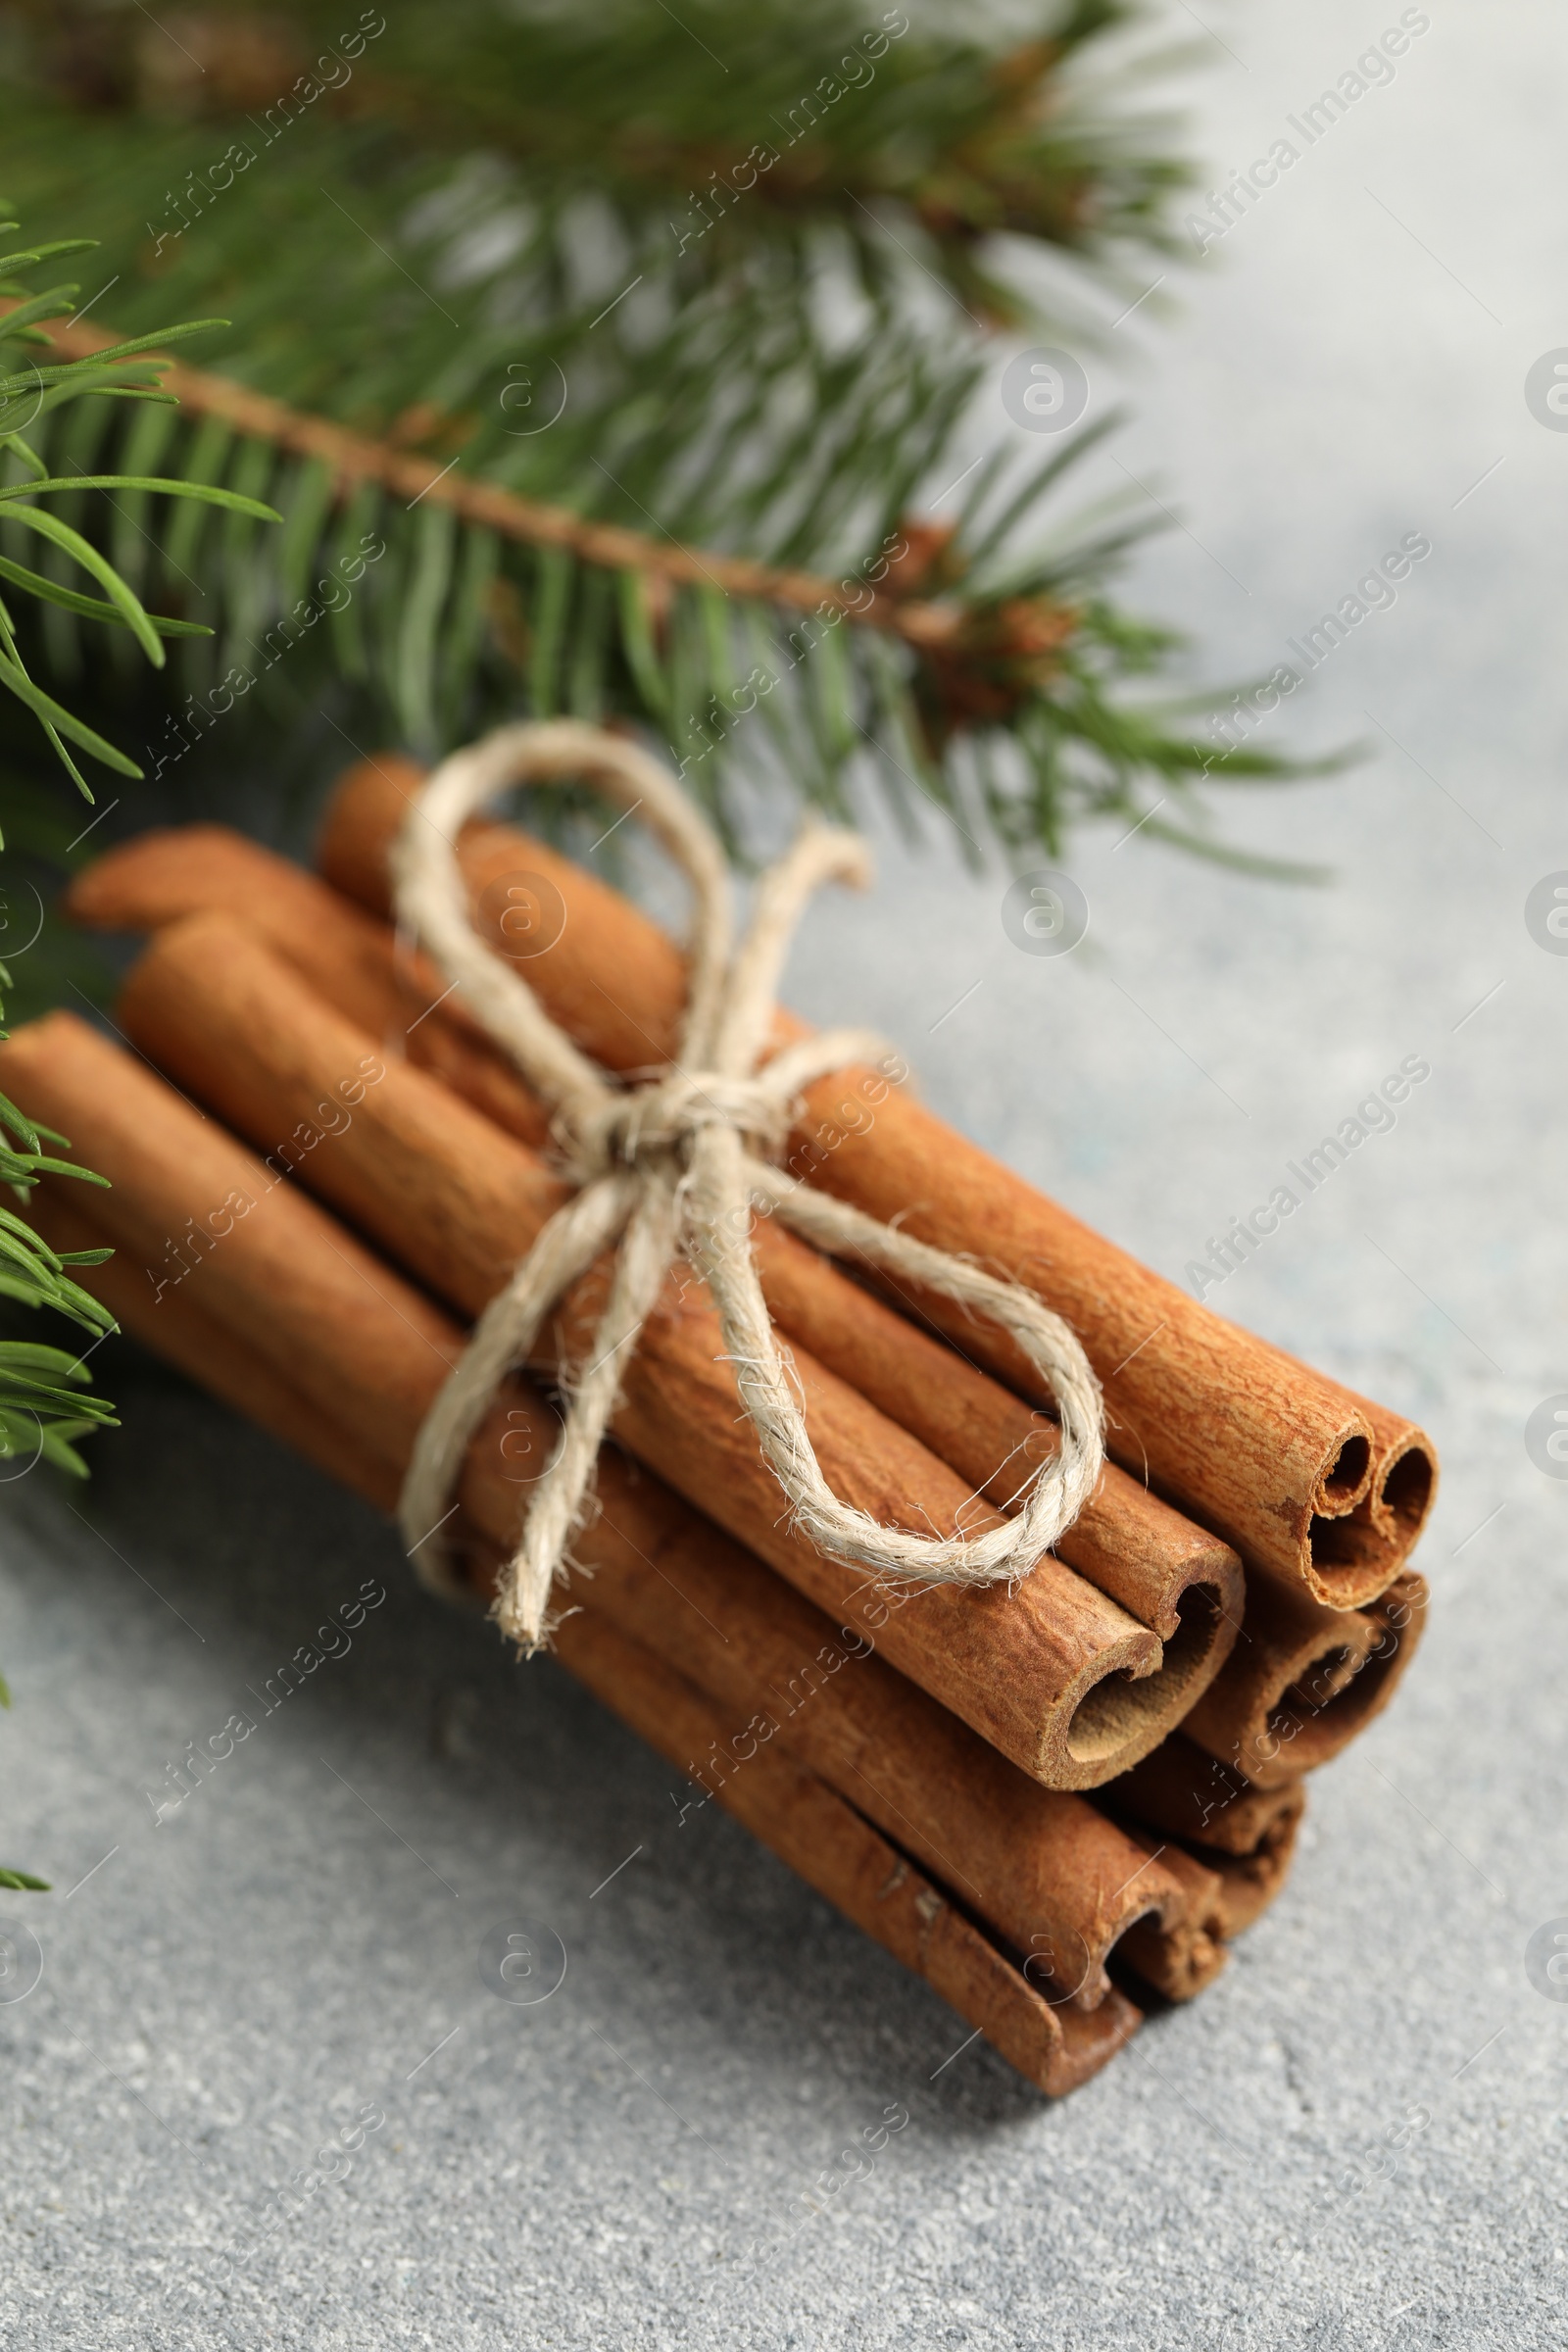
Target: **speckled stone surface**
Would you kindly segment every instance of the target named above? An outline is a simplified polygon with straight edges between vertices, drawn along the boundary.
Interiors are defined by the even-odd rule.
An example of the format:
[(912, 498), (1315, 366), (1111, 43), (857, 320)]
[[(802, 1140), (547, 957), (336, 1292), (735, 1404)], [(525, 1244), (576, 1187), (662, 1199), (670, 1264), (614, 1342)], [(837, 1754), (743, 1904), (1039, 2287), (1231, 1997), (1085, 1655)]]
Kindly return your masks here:
[[(1407, 1054), (1432, 1074), (1212, 1302), (1429, 1424), (1446, 1474), (1424, 1560), (1438, 1594), (1426, 1645), (1396, 1707), (1320, 1780), (1294, 1883), (1201, 2001), (1152, 2023), (1109, 2072), (1053, 2110), (1007, 2073), (960, 2022), (711, 1809), (679, 1826), (669, 1771), (546, 1662), (524, 1670), (414, 1589), (391, 1536), (346, 1497), (127, 1349), (106, 1367), (125, 1416), (83, 1494), (22, 1478), (0, 1496), (0, 1652), (18, 1703), (0, 1727), (5, 1859), (44, 1871), (57, 1891), (0, 1900), (41, 1946), (40, 1981), (0, 2015), (7, 2115), (0, 2328), (20, 2347), (783, 2348), (1548, 2347), (1563, 2342), (1563, 2113), (1568, 2009), (1526, 1975), (1526, 1942), (1568, 1911), (1564, 1693), (1567, 1488), (1526, 1452), (1529, 1415), (1567, 1383), (1564, 1053), (1568, 963), (1526, 929), (1531, 888), (1568, 864), (1560, 612), (1568, 441), (1526, 408), (1527, 370), (1568, 337), (1560, 121), (1568, 27), (1539, 0), (1501, 15), (1433, 6), (1430, 27), (1188, 275), (1174, 324), (1129, 318), (1088, 362), (1097, 400), (1130, 389), (1138, 416), (1105, 458), (1182, 508), (1183, 524), (1140, 560), (1139, 600), (1188, 624), (1216, 673), (1267, 669), (1407, 531), (1433, 549), (1269, 725), (1282, 748), (1364, 740), (1371, 759), (1337, 781), (1224, 800), (1231, 839), (1336, 868), (1319, 891), (1242, 880), (1107, 832), (1071, 845), (1092, 929), (1068, 958), (1020, 955), (1001, 925), (1004, 878), (885, 844), (875, 896), (814, 909), (790, 983), (803, 1010), (876, 1021), (904, 1041), (941, 1109), (1173, 1277)], [(1401, 12), (1214, 3), (1203, 18), (1232, 49), (1194, 89), (1214, 171), (1249, 163)], [(190, 1797), (154, 1826), (169, 1763), (220, 1727), (368, 1581), (387, 1597)], [(476, 1968), (482, 1936), (522, 1918), (561, 1939), (565, 1981), (528, 2007), (494, 1998)], [(890, 2108), (908, 2123), (758, 2270), (741, 2260)], [(313, 2168), (340, 2174), (292, 2206), (278, 2195)]]

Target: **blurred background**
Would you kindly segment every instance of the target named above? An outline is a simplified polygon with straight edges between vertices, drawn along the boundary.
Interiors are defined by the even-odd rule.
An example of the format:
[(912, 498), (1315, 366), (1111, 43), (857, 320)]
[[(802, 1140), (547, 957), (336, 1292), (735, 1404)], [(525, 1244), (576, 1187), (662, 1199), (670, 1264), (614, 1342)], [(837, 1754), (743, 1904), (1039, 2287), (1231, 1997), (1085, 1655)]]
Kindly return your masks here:
[[(24, 938), (68, 866), (143, 822), (220, 814), (303, 855), (321, 792), (361, 748), (429, 754), (524, 708), (620, 717), (680, 760), (744, 858), (781, 840), (804, 797), (853, 813), (877, 842), (876, 890), (812, 908), (788, 982), (799, 1010), (886, 1028), (944, 1113), (1173, 1280), (1406, 1055), (1432, 1065), (1407, 1103), (1209, 1303), (1426, 1423), (1444, 1455), (1430, 1634), (1398, 1707), (1322, 1778), (1297, 1877), (1201, 2005), (1155, 2022), (1108, 2075), (1048, 2111), (925, 1995), (722, 1820), (674, 1835), (665, 1770), (544, 1663), (519, 1680), (485, 1631), (438, 1619), (377, 1523), (117, 1342), (94, 1358), (124, 1427), (93, 1441), (84, 1492), (19, 1477), (5, 1492), (6, 1843), (58, 1889), (20, 1897), (49, 1957), (36, 1993), (0, 2017), (17, 2099), (8, 2317), (39, 2342), (739, 2344), (1554, 2343), (1564, 2021), (1524, 1974), (1525, 1941), (1565, 1911), (1562, 1482), (1525, 1447), (1528, 1418), (1565, 1384), (1560, 953), (1526, 901), (1568, 864), (1561, 791), (1559, 518), (1568, 440), (1549, 396), (1568, 339), (1557, 126), (1568, 35), (1558, 16), (1224, 0), (1142, 13), (736, 11), (5, 9), (0, 187), (28, 239), (96, 236), (95, 252), (18, 272), (28, 291), (80, 280), (59, 318), (128, 338), (224, 317), (179, 358), (354, 433), (365, 484), (345, 504), (288, 417), (81, 399), (28, 421), (26, 358), (7, 409), (58, 477), (96, 470), (215, 484), (276, 509), (278, 523), (144, 490), (72, 491), (66, 514), (160, 619), (211, 626), (154, 668), (131, 635), (7, 583), (14, 664), (145, 775), (79, 757), (91, 808), (20, 701), (0, 736), (11, 915)], [(373, 1631), (208, 1812), (151, 1834), (143, 1793), (177, 1750), (366, 1575), (389, 1590)], [(378, 2156), (225, 2287), (210, 2263), (352, 2099), (387, 2106)], [(498, 2019), (472, 1974), (470, 1925), (525, 1888), (571, 1953), (571, 1999)], [(912, 2118), (875, 2176), (740, 2291), (728, 2255), (890, 2100)], [(108, 996), (113, 964), (51, 919), (13, 967), (14, 1010)], [(892, 539), (880, 618), (801, 631), (819, 599), (740, 596), (722, 556), (804, 569), (852, 600)], [(1072, 954), (1022, 953), (1003, 918), (1011, 880), (1064, 868), (1090, 910)], [(1412, 2107), (1431, 2117), (1393, 2178), (1342, 2184)], [(0, 554), (59, 585), (78, 573), (9, 521)], [(534, 505), (482, 527), (451, 500), (472, 479)], [(1300, 681), (1246, 729), (1214, 723), (1285, 664)], [(1430, 543), (1391, 591), (1357, 589), (1404, 539)], [(738, 688), (760, 667), (779, 685), (737, 718)], [(558, 822), (580, 850), (602, 826), (568, 803)], [(614, 871), (666, 904), (633, 845)]]

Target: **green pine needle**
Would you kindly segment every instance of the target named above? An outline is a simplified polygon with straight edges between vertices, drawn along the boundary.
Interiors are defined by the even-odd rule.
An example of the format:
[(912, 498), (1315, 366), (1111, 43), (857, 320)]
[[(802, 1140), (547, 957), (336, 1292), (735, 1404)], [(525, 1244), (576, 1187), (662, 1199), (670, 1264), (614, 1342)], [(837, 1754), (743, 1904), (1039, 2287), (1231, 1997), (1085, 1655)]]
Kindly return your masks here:
[[(88, 360), (0, 369), (0, 453), (21, 468), (21, 479), (0, 482), (0, 529), (7, 536), (0, 580), (25, 600), (79, 624), (104, 624), (133, 640), (152, 666), (164, 665), (164, 641), (207, 634), (202, 625), (149, 612), (120, 566), (70, 519), (37, 500), (64, 500), (78, 511), (85, 491), (100, 501), (193, 500), (252, 522), (279, 518), (255, 497), (216, 484), (129, 470), (54, 476), (34, 444), (41, 433), (61, 447), (61, 415), (85, 401), (158, 398), (159, 368), (146, 362), (127, 369), (126, 359), (198, 330), (195, 324), (136, 337)], [(48, 1344), (0, 1339), (0, 1458), (28, 1465), (41, 1459), (74, 1480), (89, 1475), (77, 1441), (118, 1421), (110, 1403), (92, 1394), (84, 1357)], [(70, 1272), (105, 1262), (107, 1250), (55, 1253), (13, 1209), (0, 1207), (0, 1298), (60, 1315), (97, 1341), (118, 1328), (112, 1315)], [(113, 771), (134, 778), (142, 773), (136, 762), (36, 682), (23, 654), (10, 610), (0, 602), (0, 686), (38, 719), (71, 778), (89, 802), (93, 796), (66, 746), (73, 743)], [(105, 1178), (42, 1147), (70, 1145), (0, 1096), (0, 1182), (24, 1197), (44, 1174), (103, 1185)], [(0, 318), (0, 346), (32, 343), (35, 321), (69, 312), (75, 288), (57, 288), (24, 300)], [(91, 249), (91, 239), (67, 239), (0, 257), (5, 293), (24, 296), (16, 275), (62, 254)], [(96, 599), (17, 560), (19, 538), (26, 533), (44, 542), (45, 560), (85, 573), (105, 594)], [(0, 1888), (45, 1890), (49, 1883), (18, 1868), (0, 1868)], [(10, 1693), (0, 1679), (0, 1702), (10, 1706)]]
[[(985, 327), (1002, 316), (1042, 325), (1006, 263), (1007, 237), (1056, 245), (1110, 278), (1170, 249), (1166, 205), (1184, 175), (1119, 47), (1121, 91), (1087, 80), (1097, 55), (1140, 19), (1122, 0), (1050, 0), (1029, 47), (906, 22), (851, 70), (838, 0), (698, 0), (695, 40), (657, 0), (602, 0), (586, 15), (457, 0), (440, 15), (385, 11), (339, 112), (330, 96), (253, 120), (224, 100), (220, 70), (181, 116), (141, 111), (134, 56), (107, 33), (90, 114), (39, 63), (0, 107), (11, 184), (66, 227), (118, 224), (98, 257), (121, 367), (169, 342), (156, 323), (169, 305), (234, 320), (225, 363), (252, 389), (478, 481), (681, 548), (734, 553), (855, 584), (873, 571), (921, 499), (964, 477), (977, 401), (994, 399)], [(954, 608), (967, 651), (956, 670), (876, 631), (531, 544), (276, 444), (222, 417), (97, 399), (40, 415), (32, 438), (47, 473), (0, 495), (0, 542), (13, 500), (51, 507), (115, 565), (146, 621), (215, 622), (210, 640), (169, 643), (167, 720), (144, 764), (176, 766), (235, 703), (289, 723), (323, 710), (428, 758), (517, 714), (630, 720), (652, 734), (737, 848), (760, 786), (845, 813), (875, 788), (912, 826), (941, 809), (962, 847), (1050, 852), (1085, 816), (1137, 825), (1160, 800), (1198, 848), (1204, 749), (1158, 691), (1177, 646), (1111, 607), (1109, 577), (1146, 526), (1126, 511), (1071, 511), (1073, 472), (1110, 422), (976, 468), (932, 593)], [(39, 609), (39, 691), (89, 674), (90, 614), (55, 598)], [(1069, 606), (1081, 623), (1054, 660), (1007, 651), (1010, 606)], [(336, 29), (316, 0), (286, 0), (268, 37), (300, 26), (303, 71)], [(741, 159), (765, 140), (778, 163), (717, 205), (710, 182), (747, 180)], [(214, 498), (182, 497), (160, 533), (158, 481), (175, 472)], [(38, 555), (36, 574), (80, 594), (65, 547)], [(133, 615), (108, 590), (128, 689)], [(1228, 776), (1297, 774), (1285, 760), (1235, 761)], [(78, 191), (70, 161), (90, 136), (93, 186)]]

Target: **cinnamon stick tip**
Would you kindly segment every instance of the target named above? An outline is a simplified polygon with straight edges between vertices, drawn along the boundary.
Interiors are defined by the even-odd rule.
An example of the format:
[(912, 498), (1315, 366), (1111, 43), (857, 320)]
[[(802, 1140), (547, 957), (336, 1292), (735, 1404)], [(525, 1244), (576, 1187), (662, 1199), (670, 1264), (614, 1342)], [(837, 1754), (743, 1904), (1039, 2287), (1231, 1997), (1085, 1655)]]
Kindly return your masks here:
[(1312, 1505), (1315, 1516), (1333, 1518), (1348, 1514), (1365, 1496), (1371, 1484), (1373, 1469), (1373, 1443), (1370, 1425), (1356, 1412), (1336, 1435), (1325, 1460)]
[(1387, 1534), (1406, 1553), (1412, 1549), (1424, 1529), (1436, 1498), (1440, 1468), (1435, 1447), (1422, 1432), (1413, 1432), (1409, 1439), (1395, 1448), (1380, 1465), (1370, 1500), (1375, 1524), (1381, 1517)]
[(108, 931), (142, 928), (140, 921), (127, 921), (124, 916), (124, 888), (127, 877), (137, 877), (144, 868), (159, 869), (172, 853), (213, 839), (233, 840), (230, 829), (214, 824), (195, 824), (154, 828), (137, 834), (133, 840), (107, 850), (70, 880), (57, 903), (68, 918), (82, 928)]
[[(396, 807), (413, 802), (428, 772), (406, 755), (385, 750), (361, 759), (340, 775), (327, 802), (317, 841), (314, 862), (319, 874), (342, 887), (367, 864), (368, 852), (371, 865), (385, 846), (386, 816)], [(385, 873), (379, 877), (381, 896), (386, 895)]]
[(1219, 1673), (1238, 1636), (1242, 1612), (1234, 1595), (1229, 1608), (1209, 1583), (1192, 1583), (1181, 1595), (1176, 1632), (1162, 1644), (1143, 1627), (1095, 1656), (1068, 1691), (1066, 1705), (1053, 1712), (1034, 1770), (1045, 1785), (1061, 1789), (1092, 1789), (1129, 1770), (1158, 1745)]

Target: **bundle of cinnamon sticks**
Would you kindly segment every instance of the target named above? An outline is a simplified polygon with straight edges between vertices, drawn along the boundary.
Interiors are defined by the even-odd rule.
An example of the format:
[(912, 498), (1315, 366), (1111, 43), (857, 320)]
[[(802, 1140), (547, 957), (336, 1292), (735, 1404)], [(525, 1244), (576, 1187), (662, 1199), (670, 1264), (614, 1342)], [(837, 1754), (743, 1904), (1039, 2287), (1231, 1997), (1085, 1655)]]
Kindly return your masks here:
[[(1112, 1464), (1074, 1526), (1014, 1591), (945, 1586), (916, 1592), (820, 1555), (791, 1524), (747, 1421), (703, 1286), (674, 1271), (631, 1361), (554, 1643), (561, 1661), (665, 1756), (936, 1989), (1045, 2091), (1068, 2090), (1111, 2056), (1150, 2003), (1197, 1993), (1283, 1883), (1304, 1803), (1303, 1781), (1386, 1704), (1418, 1641), (1427, 1594), (1406, 1562), (1432, 1503), (1436, 1458), (1422, 1432), (1220, 1319), (1095, 1235), (931, 1116), (895, 1057), (808, 1087), (787, 1156), (797, 1176), (1028, 1286), (1074, 1327), (1106, 1393)], [(151, 937), (120, 997), (117, 1042), (59, 1012), (0, 1048), (0, 1087), (111, 1182), (108, 1193), (46, 1178), (28, 1212), (54, 1250), (115, 1249), (86, 1278), (130, 1332), (385, 1510), (394, 1505), (419, 1427), (476, 1317), (564, 1198), (543, 1109), (427, 962), (391, 927), (387, 858), (420, 775), (391, 756), (352, 769), (334, 796), (315, 876), (217, 826), (147, 835), (98, 860), (69, 894), (79, 922)], [(816, 1455), (835, 1493), (889, 1525), (949, 1535), (1000, 1524), (1058, 1437), (1032, 1369), (999, 1328), (823, 1257), (764, 1218), (749, 1230), (771, 1318), (789, 1346)], [(675, 943), (599, 879), (509, 825), (477, 823), (459, 845), (476, 925), (530, 982), (553, 1018), (607, 1069), (641, 1072), (669, 1058), (686, 978)], [(529, 1380), (509, 1383), (469, 1450), (456, 1509), (455, 1579), (484, 1603), (557, 1429), (549, 1389), (580, 1365), (604, 1299), (602, 1266), (569, 1292)], [(805, 1033), (781, 1014), (777, 1046)]]

